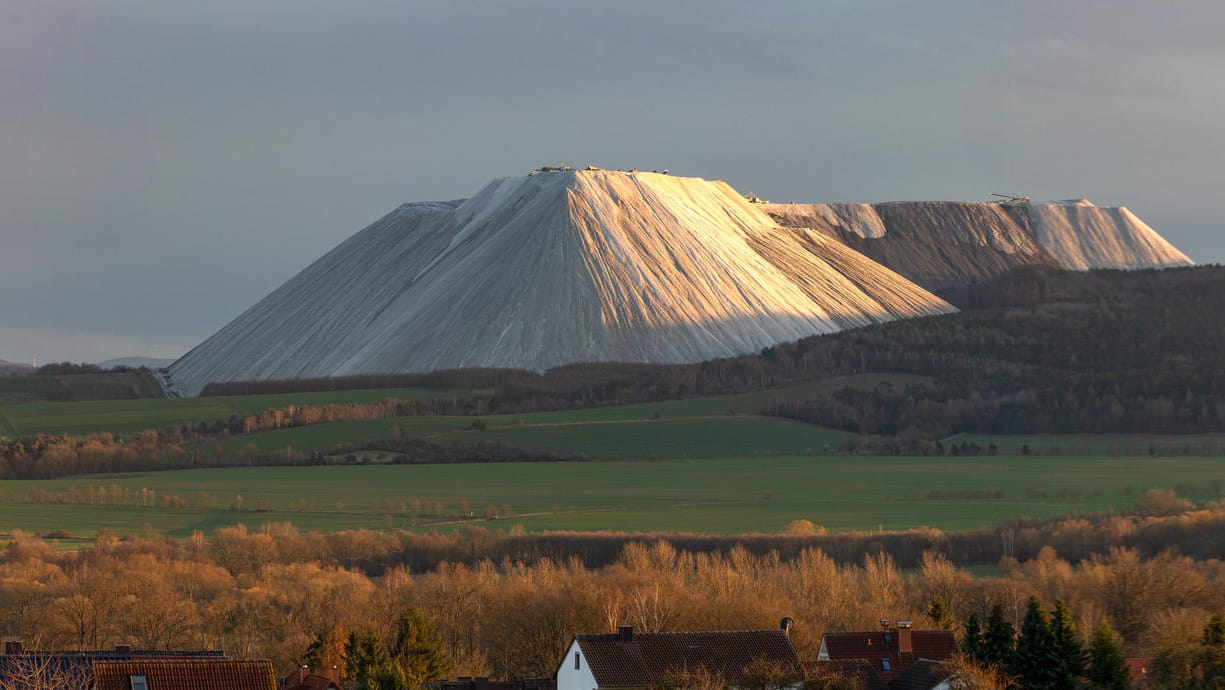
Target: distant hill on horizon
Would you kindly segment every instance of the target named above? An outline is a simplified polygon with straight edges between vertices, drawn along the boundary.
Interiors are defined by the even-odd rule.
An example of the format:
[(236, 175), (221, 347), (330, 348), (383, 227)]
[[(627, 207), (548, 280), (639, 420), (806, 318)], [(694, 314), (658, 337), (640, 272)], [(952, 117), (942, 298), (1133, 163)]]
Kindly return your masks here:
[(95, 363), (98, 367), (108, 368), (121, 367), (136, 368), (145, 367), (151, 369), (165, 368), (177, 360), (170, 358), (154, 358), (139, 356), (128, 356), (111, 359)]

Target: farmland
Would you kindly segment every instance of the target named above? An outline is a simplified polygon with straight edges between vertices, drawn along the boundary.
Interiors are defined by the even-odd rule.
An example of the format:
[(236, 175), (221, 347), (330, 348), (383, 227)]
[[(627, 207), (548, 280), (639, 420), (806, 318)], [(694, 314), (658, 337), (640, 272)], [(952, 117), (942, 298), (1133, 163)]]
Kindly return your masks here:
[[(522, 525), (526, 529), (681, 531), (717, 533), (772, 532), (799, 518), (833, 529), (899, 529), (925, 525), (951, 531), (988, 526), (1009, 518), (1130, 508), (1149, 487), (1175, 488), (1195, 499), (1218, 494), (1225, 471), (1215, 458), (988, 457), (942, 458), (811, 456), (807, 457), (712, 458), (684, 460), (398, 466), (383, 465), (209, 469), (5, 483), (0, 516), (4, 523), (37, 533), (60, 529), (87, 536), (103, 526), (120, 533), (141, 532), (146, 524), (176, 537), (225, 525), (291, 521), (303, 529), (335, 530), (362, 527), (451, 527), (471, 511), (477, 520), (497, 514), (496, 526)], [(33, 491), (80, 495), (91, 487), (128, 489), (125, 505), (51, 505), (7, 503)], [(161, 496), (182, 497), (183, 508), (156, 507)]]
[[(743, 394), (574, 410), (482, 416), (415, 416), (344, 421), (234, 435), (196, 443), (213, 454), (290, 449), (323, 454), (328, 466), (234, 467), (6, 481), (0, 488), (0, 523), (34, 533), (65, 532), (85, 538), (104, 528), (123, 534), (150, 530), (179, 537), (228, 525), (292, 522), (301, 529), (327, 531), (355, 528), (451, 529), (473, 524), (541, 530), (683, 531), (713, 533), (776, 532), (793, 520), (807, 520), (833, 530), (928, 527), (954, 531), (990, 526), (1004, 519), (1127, 509), (1149, 488), (1168, 488), (1196, 501), (1219, 497), (1225, 469), (1219, 458), (1186, 453), (1186, 448), (1219, 448), (1223, 437), (957, 435), (946, 443), (998, 447), (998, 455), (920, 457), (847, 455), (841, 449), (865, 439), (854, 434), (757, 414), (776, 401), (817, 397), (847, 385), (868, 389), (892, 377), (894, 385), (924, 384), (922, 378), (872, 375)], [(268, 408), (466, 395), (452, 391), (397, 389), (180, 399), (12, 405), (0, 408), (0, 420), (11, 434), (101, 432), (131, 435), (148, 428), (254, 414)], [(576, 461), (554, 462), (395, 465), (393, 451), (352, 449), (363, 442), (415, 437), (441, 443), (492, 443), (564, 455)]]
[(12, 404), (0, 406), (0, 435), (18, 436), (40, 434), (83, 434), (100, 432), (130, 434), (180, 423), (191, 423), (259, 413), (265, 409), (295, 405), (319, 405), (373, 402), (388, 398), (415, 399), (430, 397), (454, 397), (465, 393), (419, 389), (392, 389), (198, 398), (160, 398), (53, 403)]

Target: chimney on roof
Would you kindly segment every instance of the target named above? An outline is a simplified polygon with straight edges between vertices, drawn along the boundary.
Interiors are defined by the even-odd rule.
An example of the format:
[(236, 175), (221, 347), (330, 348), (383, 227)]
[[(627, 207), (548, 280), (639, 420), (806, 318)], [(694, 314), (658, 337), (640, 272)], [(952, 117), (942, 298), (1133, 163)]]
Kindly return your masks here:
[(332, 682), (339, 685), (339, 670), (337, 665), (331, 665), (329, 672), (329, 677)]
[(883, 618), (879, 620), (879, 622), (882, 630), (889, 630), (891, 626), (892, 621), (889, 619), (885, 619)]
[(898, 621), (898, 650), (899, 654), (913, 654), (912, 625), (912, 621)]
[(17, 655), (23, 653), (23, 645), (21, 641), (15, 640), (5, 642), (4, 653), (7, 655)]
[(629, 642), (633, 640), (633, 626), (620, 626), (618, 629), (618, 638), (620, 641)]
[(789, 616), (782, 618), (780, 623), (780, 627), (786, 636), (790, 634), (789, 633), (794, 624), (794, 620)]
[(306, 678), (310, 675), (309, 666), (303, 665), (294, 670), (286, 679), (286, 685), (299, 685), (304, 683)]

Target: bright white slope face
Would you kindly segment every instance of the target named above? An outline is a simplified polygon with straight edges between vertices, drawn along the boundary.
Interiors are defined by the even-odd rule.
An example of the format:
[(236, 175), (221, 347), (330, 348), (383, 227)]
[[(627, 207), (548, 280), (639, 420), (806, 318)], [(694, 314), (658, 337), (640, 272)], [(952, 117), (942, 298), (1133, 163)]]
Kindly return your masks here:
[(574, 171), (495, 180), (466, 202), (405, 205), (338, 246), (170, 367), (170, 386), (181, 395), (195, 395), (210, 381), (315, 377), (467, 367), (512, 367), (539, 370), (582, 361), (688, 362), (752, 352), (784, 341), (892, 319), (953, 311), (948, 304), (887, 269), (828, 240), (783, 229), (724, 183), (646, 173)]
[(1097, 207), (1083, 199), (1048, 203), (1014, 204), (922, 201), (869, 204), (771, 204), (762, 208), (783, 226), (817, 230), (840, 241), (926, 287), (942, 290), (989, 280), (1022, 265), (1042, 265), (1077, 270), (1100, 268), (1143, 268), (1191, 265), (1192, 261), (1125, 208)]
[(1030, 216), (1037, 241), (1065, 268), (1080, 270), (1095, 268), (1129, 269), (1194, 265), (1191, 260), (1125, 207), (1098, 207), (1083, 199), (1049, 204), (1031, 204), (1024, 207)]

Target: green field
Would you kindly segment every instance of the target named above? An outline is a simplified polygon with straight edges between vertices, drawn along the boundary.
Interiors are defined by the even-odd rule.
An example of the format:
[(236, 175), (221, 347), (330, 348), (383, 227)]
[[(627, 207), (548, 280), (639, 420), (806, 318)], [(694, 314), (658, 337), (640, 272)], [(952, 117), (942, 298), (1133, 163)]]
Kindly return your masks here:
[(528, 449), (568, 452), (598, 459), (649, 459), (795, 455), (829, 452), (856, 435), (776, 418), (748, 416), (604, 419), (588, 422), (577, 412), (481, 417), (487, 428), (482, 431), (468, 430), (475, 418), (467, 417), (411, 417), (340, 422), (241, 435), (202, 445), (233, 451), (249, 444), (266, 451), (291, 447), (306, 452), (329, 449), (339, 444), (355, 444), (364, 440), (391, 438), (398, 430), (405, 435), (440, 441), (497, 441)]
[[(775, 401), (814, 398), (846, 386), (873, 387), (888, 379), (896, 385), (924, 382), (916, 377), (872, 375), (740, 395), (564, 411), (480, 417), (483, 429), (473, 429), (474, 417), (425, 416), (340, 422), (228, 437), (200, 444), (207, 450), (235, 451), (250, 444), (264, 451), (291, 447), (308, 452), (401, 435), (440, 441), (489, 441), (586, 458), (579, 462), (397, 466), (386, 464), (390, 452), (356, 453), (367, 465), (234, 468), (99, 476), (40, 481), (8, 481), (0, 485), (0, 525), (35, 532), (62, 530), (87, 537), (103, 527), (123, 534), (151, 530), (179, 536), (227, 525), (291, 521), (306, 530), (399, 527), (450, 529), (470, 523), (463, 514), (501, 513), (494, 526), (521, 525), (527, 529), (686, 531), (718, 533), (772, 532), (799, 518), (835, 529), (909, 528), (925, 525), (950, 530), (988, 526), (1009, 518), (1129, 508), (1149, 488), (1164, 487), (1198, 500), (1219, 497), (1225, 476), (1225, 459), (1173, 453), (1188, 446), (1215, 448), (1225, 437), (1061, 436), (956, 436), (945, 443), (995, 444), (1002, 454), (988, 457), (873, 457), (840, 455), (837, 448), (857, 435), (756, 414)], [(211, 398), (12, 405), (0, 407), (0, 432), (14, 434), (107, 431), (126, 434), (176, 423), (252, 414), (273, 407), (464, 395), (456, 392), (401, 389)], [(99, 505), (98, 486), (129, 491), (116, 505)], [(78, 504), (87, 488), (94, 487), (93, 504)], [(1150, 445), (1170, 451), (1151, 457), (1141, 451)], [(159, 497), (175, 497), (176, 508), (159, 507)], [(1028, 445), (1035, 455), (1020, 456), (1020, 446)]]
[[(462, 502), (479, 516), (486, 506), (496, 506), (505, 516), (490, 526), (522, 525), (529, 530), (556, 529), (677, 530), (716, 533), (776, 531), (793, 519), (807, 519), (832, 529), (906, 528), (924, 525), (952, 531), (987, 526), (1008, 518), (1127, 508), (1149, 487), (1177, 488), (1200, 499), (1219, 493), (1225, 466), (1215, 458), (1142, 458), (1060, 457), (926, 458), (819, 456), (685, 460), (399, 466), (388, 465), (218, 469), (115, 475), (43, 481), (9, 481), (3, 486), (5, 500), (35, 488), (55, 492), (111, 485), (183, 497), (189, 508), (173, 509), (128, 506), (0, 504), (0, 522), (35, 533), (61, 529), (87, 536), (103, 526), (121, 533), (144, 531), (145, 527), (178, 536), (229, 524), (291, 521), (305, 529), (332, 530), (356, 527), (408, 527), (414, 499), (441, 507), (441, 515), (420, 515), (417, 527), (451, 529)], [(1001, 490), (1004, 498), (949, 498), (958, 491)]]
[(920, 383), (927, 379), (906, 375), (875, 375), (834, 378), (818, 383), (743, 394), (527, 414), (489, 415), (480, 418), (489, 427), (483, 432), (463, 431), (473, 423), (472, 417), (405, 417), (392, 419), (343, 422), (254, 433), (202, 444), (232, 451), (249, 444), (264, 451), (290, 447), (307, 452), (374, 439), (390, 438), (398, 428), (406, 435), (442, 440), (487, 440), (502, 441), (527, 448), (573, 452), (606, 459), (690, 458), (798, 454), (828, 451), (857, 435), (756, 415), (773, 401), (816, 398), (848, 385), (868, 389), (888, 380), (896, 385)]
[(292, 405), (318, 405), (375, 402), (390, 398), (417, 399), (464, 396), (470, 393), (421, 389), (377, 389), (326, 392), (195, 398), (164, 398), (78, 402), (13, 404), (0, 406), (0, 435), (81, 434), (100, 432), (126, 434), (173, 425), (256, 414), (264, 410)]

